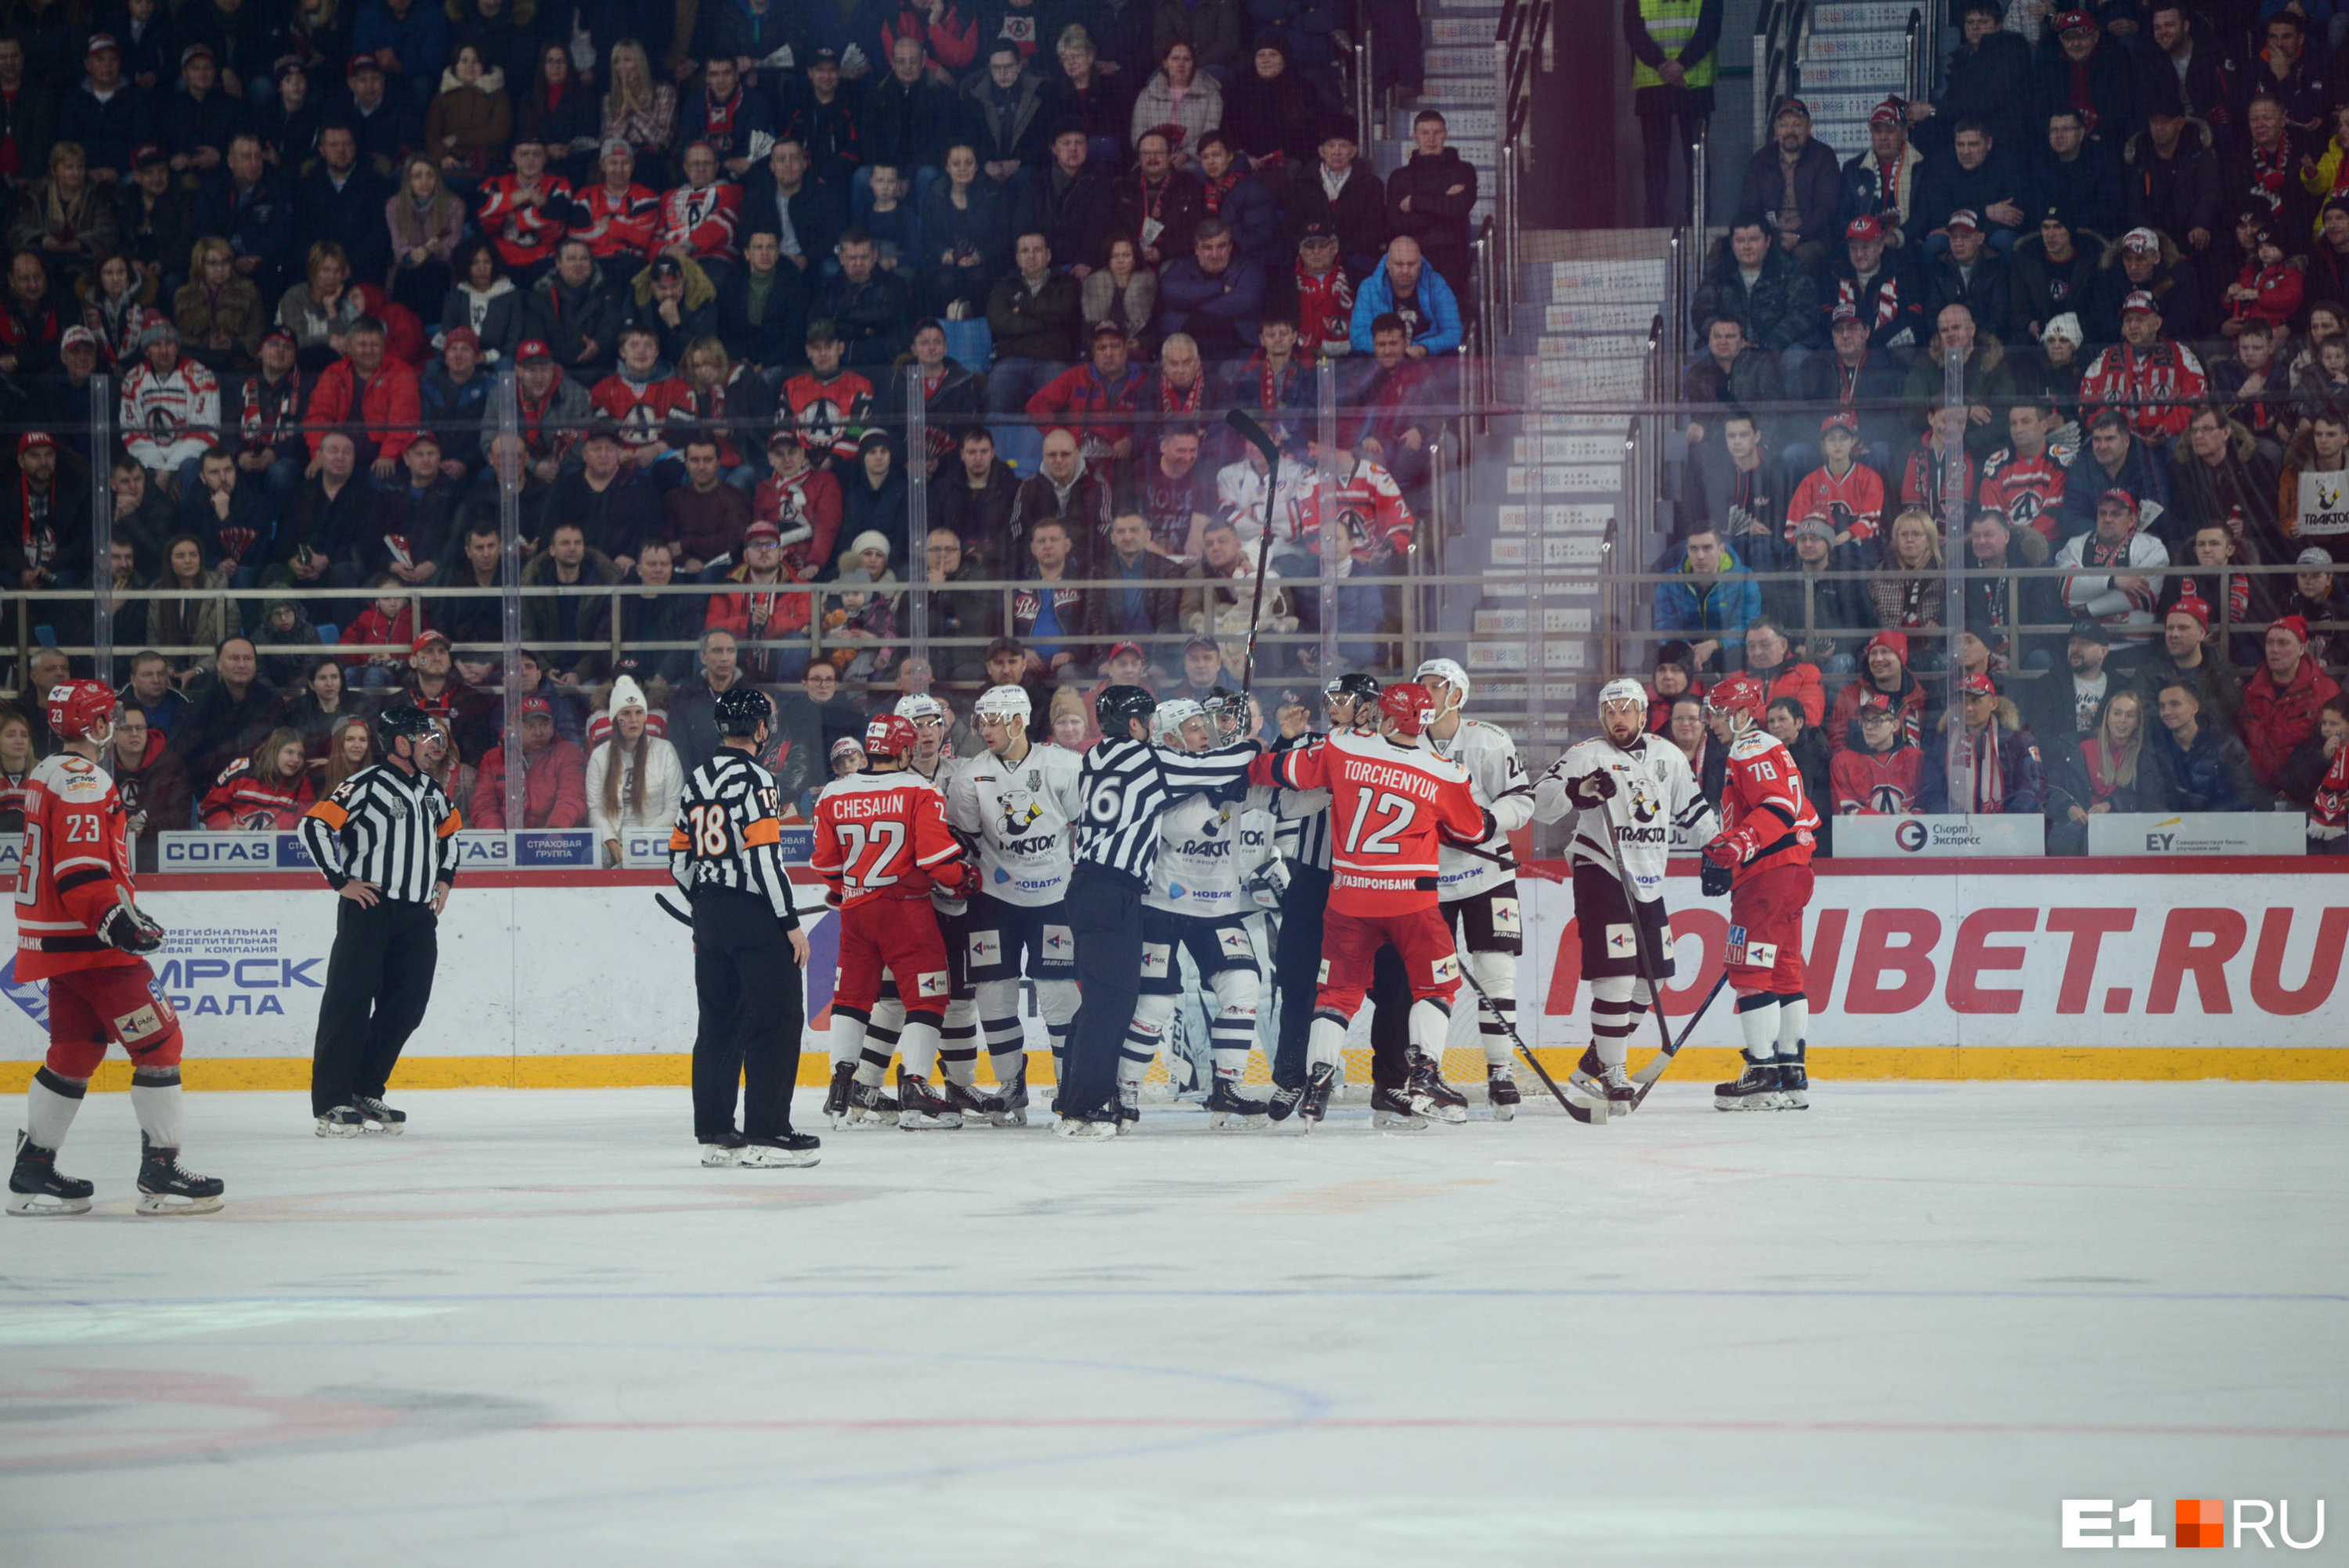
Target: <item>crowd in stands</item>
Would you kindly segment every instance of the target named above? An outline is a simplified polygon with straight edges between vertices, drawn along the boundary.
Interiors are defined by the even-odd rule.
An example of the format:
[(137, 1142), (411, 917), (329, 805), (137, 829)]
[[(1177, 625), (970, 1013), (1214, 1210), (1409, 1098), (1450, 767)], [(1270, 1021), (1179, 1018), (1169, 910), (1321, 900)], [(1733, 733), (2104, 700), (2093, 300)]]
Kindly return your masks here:
[[(2045, 814), (2051, 850), (2080, 845), (2090, 816), (2112, 810), (2300, 811), (2319, 848), (2342, 850), (2349, 714), (2335, 679), (2349, 642), (2349, 56), (2299, 5), (2017, 6), (1970, 0), (1940, 98), (1877, 107), (1867, 151), (1839, 165), (1798, 99), (1781, 101), (1692, 301), (1695, 351), (1681, 380), (1688, 456), (1656, 608), (1660, 696), (1695, 694), (1725, 669), (1751, 667), (1802, 710), (1797, 747), (1824, 809), (1851, 814), (1922, 809)], [(1951, 625), (1951, 567), (1964, 568), (1961, 624)], [(1666, 702), (1655, 720), (1700, 754)]]
[[(26, 694), (106, 626), (130, 709), (114, 752), (143, 830), (280, 826), (365, 758), (365, 714), (402, 692), (445, 719), (473, 824), (502, 821), (511, 708), (528, 824), (599, 828), (646, 810), (709, 749), (706, 705), (731, 679), (756, 681), (822, 717), (786, 725), (803, 786), (868, 701), (901, 688), (917, 578), (943, 688), (973, 689), (1012, 646), (1049, 733), (1055, 693), (1091, 690), (1121, 660), (1172, 689), (1200, 660), (1237, 661), (1262, 573), (1268, 631), (1343, 630), (1352, 657), (1391, 637), (1464, 329), (1476, 174), (1426, 111), (1404, 162), (1381, 177), (1344, 108), (1347, 30), (1374, 18), (1383, 85), (1416, 91), (1421, 62), (1414, 6), (1316, 0), (680, 0), (673, 8), (502, 0), (25, 0), (0, 7), (0, 181), (11, 203), (0, 310), (6, 624)], [(1280, 483), (1223, 418), (1249, 409), (1281, 444)], [(522, 586), (522, 655), (502, 657), (508, 578)], [(1334, 442), (1315, 413), (1325, 366), (1339, 381)], [(47, 749), (36, 699), (17, 717), (36, 754)], [(1312, 654), (1278, 649), (1283, 673), (1311, 674)]]

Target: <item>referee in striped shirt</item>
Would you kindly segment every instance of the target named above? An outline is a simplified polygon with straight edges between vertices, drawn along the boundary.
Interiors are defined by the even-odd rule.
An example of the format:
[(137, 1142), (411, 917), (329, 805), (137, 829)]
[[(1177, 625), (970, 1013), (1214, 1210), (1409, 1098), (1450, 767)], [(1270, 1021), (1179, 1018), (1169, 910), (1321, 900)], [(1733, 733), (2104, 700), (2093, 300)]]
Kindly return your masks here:
[(1080, 784), (1084, 805), (1067, 907), (1076, 943), (1076, 968), (1082, 996), (1067, 1041), (1065, 1078), (1057, 1090), (1058, 1133), (1081, 1139), (1115, 1136), (1120, 1119), (1115, 1075), (1120, 1048), (1138, 1002), (1143, 962), (1142, 903), (1158, 851), (1161, 817), (1170, 805), (1194, 792), (1230, 789), (1246, 784), (1248, 762), (1263, 748), (1253, 738), (1198, 755), (1157, 748), (1148, 738), (1156, 698), (1140, 686), (1112, 686), (1101, 694), (1095, 708), (1104, 738), (1083, 756)]
[(405, 1115), (383, 1103), (388, 1079), (429, 1004), (437, 962), (437, 922), (456, 878), (460, 814), (425, 768), (445, 743), (431, 717), (414, 705), (400, 704), (380, 715), (375, 727), (385, 760), (359, 771), (308, 810), (301, 823), (301, 841), (341, 901), (315, 1042), (312, 1099), (319, 1137), (352, 1137), (365, 1130), (404, 1131)]
[[(1267, 1108), (1271, 1119), (1284, 1120), (1298, 1102), (1307, 1080), (1307, 1046), (1320, 961), (1325, 911), (1333, 886), (1329, 791), (1281, 791), (1278, 803), (1284, 835), (1293, 829), (1296, 841), (1288, 852), (1289, 882), (1281, 894), (1281, 922), (1274, 951), (1273, 982), (1280, 1000), (1272, 1069), (1274, 1093)], [(1375, 717), (1380, 683), (1366, 673), (1350, 673), (1330, 679), (1323, 688), (1331, 732), (1352, 728)], [(1279, 716), (1284, 736), (1274, 750), (1317, 744), (1320, 738), (1306, 727), (1310, 717), (1302, 710), (1284, 707)], [(1381, 957), (1391, 959), (1389, 949), (1381, 948)]]

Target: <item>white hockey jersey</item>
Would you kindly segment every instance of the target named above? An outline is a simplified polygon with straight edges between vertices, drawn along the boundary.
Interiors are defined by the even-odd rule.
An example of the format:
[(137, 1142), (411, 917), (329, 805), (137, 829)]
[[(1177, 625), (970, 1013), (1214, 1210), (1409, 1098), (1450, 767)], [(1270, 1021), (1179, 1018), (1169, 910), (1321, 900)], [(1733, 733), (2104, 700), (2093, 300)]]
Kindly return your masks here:
[(1222, 799), (1206, 792), (1193, 792), (1165, 810), (1161, 819), (1159, 852), (1143, 903), (1150, 907), (1195, 918), (1215, 920), (1255, 913), (1256, 906), (1244, 889), (1245, 881), (1272, 853), (1272, 790), (1261, 787), (1249, 789), (1244, 798)]
[[(1618, 852), (1641, 902), (1661, 902), (1671, 842), (1676, 832), (1707, 842), (1720, 831), (1713, 808), (1704, 799), (1684, 756), (1671, 742), (1643, 734), (1626, 750), (1600, 734), (1576, 744), (1545, 774), (1535, 789), (1534, 819), (1547, 823), (1571, 818), (1569, 860), (1615, 874)], [(1617, 790), (1595, 810), (1578, 810), (1567, 795), (1567, 781), (1603, 769), (1612, 773)], [(1610, 829), (1615, 851), (1607, 848)]]
[(1529, 824), (1535, 814), (1534, 785), (1524, 772), (1509, 736), (1496, 727), (1464, 718), (1449, 742), (1438, 740), (1431, 730), (1426, 738), (1430, 748), (1462, 764), (1468, 771), (1475, 797), (1494, 816), (1496, 831), (1480, 846), (1483, 857), (1447, 843), (1442, 848), (1439, 864), (1439, 902), (1447, 903), (1469, 897), (1512, 880), (1513, 872), (1485, 856), (1509, 857), (1508, 833)]
[(119, 418), (126, 451), (150, 470), (167, 471), (218, 446), (221, 421), (221, 401), (218, 383), (212, 371), (200, 362), (188, 357), (167, 375), (160, 375), (142, 359), (122, 377), (119, 399)]
[(977, 890), (1009, 903), (1030, 907), (1051, 904), (1065, 897), (1071, 871), (1071, 822), (1082, 810), (1080, 757), (1055, 746), (1036, 745), (1015, 765), (987, 752), (960, 761), (950, 771), (946, 793), (948, 824), (978, 844), (979, 870)]

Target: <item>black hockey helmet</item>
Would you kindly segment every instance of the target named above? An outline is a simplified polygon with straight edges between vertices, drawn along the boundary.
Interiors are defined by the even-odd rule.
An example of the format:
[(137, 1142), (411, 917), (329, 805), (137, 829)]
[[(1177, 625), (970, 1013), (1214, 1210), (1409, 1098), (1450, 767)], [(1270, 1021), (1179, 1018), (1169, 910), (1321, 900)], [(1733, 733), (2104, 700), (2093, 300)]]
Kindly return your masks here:
[(1350, 672), (1330, 678), (1323, 687), (1325, 697), (1350, 697), (1359, 703), (1374, 703), (1381, 693), (1381, 685), (1375, 677), (1364, 672)]
[(1158, 705), (1155, 696), (1143, 686), (1116, 684), (1106, 688), (1097, 699), (1096, 713), (1102, 732), (1111, 738), (1122, 740), (1130, 738), (1129, 721), (1134, 719), (1150, 720)]
[(403, 702), (389, 707), (377, 717), (374, 727), (378, 745), (386, 755), (391, 754), (394, 740), (403, 737), (412, 739), (420, 747), (439, 733), (432, 717), (417, 705)]
[(747, 686), (737, 686), (719, 695), (713, 705), (716, 728), (721, 737), (754, 738), (761, 725), (772, 722), (772, 705), (765, 694)]

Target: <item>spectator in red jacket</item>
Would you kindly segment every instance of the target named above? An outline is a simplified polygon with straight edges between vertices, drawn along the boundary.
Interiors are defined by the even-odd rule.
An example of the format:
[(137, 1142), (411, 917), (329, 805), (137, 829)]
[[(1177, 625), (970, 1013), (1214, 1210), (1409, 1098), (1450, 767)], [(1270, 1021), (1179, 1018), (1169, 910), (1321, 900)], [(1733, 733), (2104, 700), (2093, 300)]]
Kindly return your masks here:
[(1746, 670), (1764, 684), (1766, 700), (1790, 696), (1800, 704), (1806, 725), (1819, 726), (1826, 717), (1827, 706), (1821, 676), (1816, 665), (1790, 661), (1788, 639), (1775, 621), (1764, 615), (1749, 622), (1745, 635)]
[(202, 802), (202, 816), (207, 830), (228, 831), (291, 831), (315, 799), (305, 746), (298, 731), (281, 727), (273, 730), (250, 756), (229, 765), (221, 774)]
[(1917, 809), (1922, 753), (1910, 740), (1894, 700), (1880, 692), (1872, 692), (1857, 707), (1863, 746), (1837, 752), (1830, 766), (1834, 813), (1840, 815), (1904, 815)]
[(2265, 664), (2245, 686), (2239, 727), (2249, 751), (2253, 777), (2263, 789), (2276, 789), (2280, 773), (2296, 748), (2314, 732), (2319, 710), (2342, 689), (2306, 656), (2309, 630), (2301, 616), (2285, 616), (2271, 624), (2265, 636)]
[[(585, 758), (575, 744), (556, 737), (553, 707), (544, 696), (532, 695), (516, 704), (524, 772), (524, 829), (564, 829), (583, 826), (586, 819)], [(506, 748), (502, 745), (491, 750), (481, 764), (472, 799), (472, 825), (483, 829), (503, 829), (509, 825), (505, 819)]]
[(1650, 733), (1661, 735), (1667, 729), (1673, 703), (1683, 696), (1702, 698), (1706, 686), (1695, 676), (1696, 661), (1688, 642), (1675, 639), (1658, 645), (1655, 671), (1649, 686)]
[(333, 428), (348, 426), (360, 459), (378, 480), (388, 480), (399, 469), (399, 460), (422, 422), (419, 377), (412, 366), (387, 355), (385, 324), (371, 316), (357, 320), (347, 335), (347, 354), (319, 374), (305, 418), (305, 433), (312, 455), (311, 472), (316, 472), (319, 444)]
[(1862, 651), (1863, 675), (1839, 690), (1826, 729), (1831, 754), (1838, 754), (1864, 745), (1864, 735), (1856, 726), (1863, 702), (1872, 696), (1882, 695), (1894, 704), (1908, 744), (1920, 747), (1929, 727), (1927, 689), (1909, 672), (1909, 641), (1907, 633), (1889, 629), (1878, 632)]
[(400, 651), (411, 648), (417, 634), (413, 602), (397, 591), (400, 585), (397, 578), (384, 573), (370, 581), (369, 587), (377, 591), (367, 608), (345, 627), (338, 640), (341, 645), (367, 650), (342, 656), (344, 664), (353, 670), (352, 683), (365, 688), (377, 689), (402, 686), (407, 676), (406, 660)]

